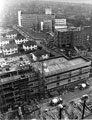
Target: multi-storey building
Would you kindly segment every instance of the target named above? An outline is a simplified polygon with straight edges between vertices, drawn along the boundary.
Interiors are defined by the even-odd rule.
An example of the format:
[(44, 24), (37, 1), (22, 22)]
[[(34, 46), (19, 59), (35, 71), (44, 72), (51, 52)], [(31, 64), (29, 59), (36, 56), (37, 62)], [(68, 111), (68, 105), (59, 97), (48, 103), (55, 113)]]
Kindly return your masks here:
[(50, 59), (43, 61), (43, 64), (45, 64), (45, 69), (43, 66), (43, 70), (42, 72), (41, 61), (39, 64), (39, 62), (34, 64), (35, 69), (38, 69), (39, 70), (42, 75), (43, 73), (44, 79), (45, 92), (46, 91), (52, 91), (56, 89), (63, 88), (63, 86), (67, 86), (77, 84), (82, 82), (86, 82), (88, 80), (90, 72), (91, 65), (91, 61), (89, 61), (86, 59), (82, 57), (77, 57), (73, 59), (70, 60), (65, 57), (57, 57), (59, 58)]
[(32, 66), (27, 56), (25, 55), (21, 56), (11, 57), (4, 58), (1, 58), (0, 61), (0, 109), (2, 112), (7, 111), (10, 106), (16, 104), (20, 103), (22, 101), (27, 101), (29, 96), (33, 96), (32, 95), (37, 93), (39, 92), (38, 87), (38, 80), (37, 75), (33, 68), (32, 67)]
[(41, 92), (56, 90), (56, 89), (63, 88), (63, 86), (78, 84), (79, 82), (83, 82), (88, 80), (90, 72), (90, 70), (91, 62), (87, 60), (82, 57), (79, 57), (69, 60), (65, 57), (58, 57), (50, 59), (44, 60), (42, 60), (38, 62), (31, 63), (28, 56), (24, 55), (20, 56), (3, 58), (0, 59), (0, 109), (2, 112), (7, 111), (9, 107), (15, 104), (22, 103), (20, 102), (28, 101), (30, 97)]
[(72, 45), (72, 38), (73, 32), (65, 28), (66, 29), (57, 29), (55, 32), (54, 44), (58, 47), (61, 48), (64, 46), (68, 45)]
[(25, 27), (32, 28), (35, 30), (44, 30), (45, 29), (46, 30), (47, 29), (51, 31), (52, 29), (53, 20), (55, 19), (55, 15), (49, 14), (38, 14), (24, 13), (20, 11), (18, 13), (18, 24), (21, 28), (21, 26)]
[(56, 46), (60, 48), (64, 45), (69, 45), (70, 44), (74, 46), (84, 46), (85, 48), (92, 47), (90, 44), (91, 42), (92, 44), (91, 38), (92, 40), (92, 34), (91, 30), (92, 32), (92, 27), (86, 27), (78, 28), (80, 27), (72, 29), (71, 26), (70, 28), (64, 29), (56, 29), (55, 34), (55, 38), (54, 39), (56, 45), (58, 45)]

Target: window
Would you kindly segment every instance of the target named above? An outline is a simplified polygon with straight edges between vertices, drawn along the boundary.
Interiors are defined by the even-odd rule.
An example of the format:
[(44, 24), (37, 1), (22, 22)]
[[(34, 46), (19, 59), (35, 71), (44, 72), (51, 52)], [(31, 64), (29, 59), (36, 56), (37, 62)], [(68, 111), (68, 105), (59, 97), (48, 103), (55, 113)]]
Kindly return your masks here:
[(33, 83), (31, 83), (30, 86), (33, 86)]
[(60, 76), (57, 76), (57, 79), (60, 79)]
[(59, 86), (59, 82), (58, 81), (57, 86)]
[(71, 82), (71, 79), (69, 79), (68, 82)]

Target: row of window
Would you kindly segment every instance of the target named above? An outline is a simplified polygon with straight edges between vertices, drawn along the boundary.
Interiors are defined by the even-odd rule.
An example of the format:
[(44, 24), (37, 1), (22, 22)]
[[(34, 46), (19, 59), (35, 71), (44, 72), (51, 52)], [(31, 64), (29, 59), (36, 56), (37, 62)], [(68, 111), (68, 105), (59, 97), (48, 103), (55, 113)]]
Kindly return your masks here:
[(90, 72), (90, 67), (85, 67), (87, 68), (82, 68), (80, 71), (80, 69), (73, 71), (62, 74), (55, 76), (54, 76), (47, 78), (46, 84), (47, 83), (54, 82), (54, 81), (67, 78), (71, 76), (69, 75), (74, 76), (79, 75), (81, 71), (83, 73)]
[(47, 85), (47, 89), (51, 89), (56, 87), (61, 86), (65, 84), (69, 84), (68, 83), (76, 81), (80, 79), (88, 78), (89, 77), (89, 73), (88, 73), (74, 77), (70, 78), (72, 79), (69, 78), (58, 82), (52, 83)]

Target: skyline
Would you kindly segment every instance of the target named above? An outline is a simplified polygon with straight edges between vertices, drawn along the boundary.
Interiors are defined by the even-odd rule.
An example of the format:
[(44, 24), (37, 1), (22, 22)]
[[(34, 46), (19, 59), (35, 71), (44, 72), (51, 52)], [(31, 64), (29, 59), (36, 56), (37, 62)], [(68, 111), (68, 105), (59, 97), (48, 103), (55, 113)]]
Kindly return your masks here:
[(92, 4), (92, 0), (38, 0), (41, 1), (52, 1), (59, 2), (63, 2), (76, 3), (83, 3), (88, 4)]
[(3, 3), (9, 3), (9, 4), (21, 2), (25, 2), (29, 1), (27, 2), (36, 1), (46, 1), (59, 2), (64, 2), (75, 3), (79, 3), (92, 4), (92, 0), (15, 0), (17, 1), (11, 0), (6, 0), (8, 1), (4, 0), (2, 1), (0, 1), (0, 5), (3, 1)]

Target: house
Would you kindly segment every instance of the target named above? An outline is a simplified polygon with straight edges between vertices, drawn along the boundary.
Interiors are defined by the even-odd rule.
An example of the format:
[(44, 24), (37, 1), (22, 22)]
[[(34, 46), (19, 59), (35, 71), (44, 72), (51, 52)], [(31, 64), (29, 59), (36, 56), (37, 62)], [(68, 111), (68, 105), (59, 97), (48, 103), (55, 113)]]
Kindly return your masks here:
[(2, 50), (4, 55), (9, 55), (13, 54), (18, 53), (18, 46), (15, 44), (8, 44), (4, 46), (3, 46)]
[(23, 46), (24, 51), (30, 51), (31, 50), (32, 51), (37, 49), (37, 45), (35, 41), (28, 41), (24, 43)]
[(9, 39), (7, 39), (4, 37), (5, 38), (0, 38), (0, 46), (3, 46), (9, 44)]
[(28, 39), (21, 35), (19, 35), (14, 39), (16, 44), (19, 44), (24, 43), (28, 41)]
[(38, 50), (30, 54), (32, 57), (34, 61), (45, 59), (49, 58), (49, 53), (44, 50)]
[(6, 35), (5, 37), (9, 39), (15, 39), (13, 38), (17, 37), (18, 33), (19, 34), (16, 30), (11, 30), (13, 31), (9, 31)]

